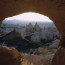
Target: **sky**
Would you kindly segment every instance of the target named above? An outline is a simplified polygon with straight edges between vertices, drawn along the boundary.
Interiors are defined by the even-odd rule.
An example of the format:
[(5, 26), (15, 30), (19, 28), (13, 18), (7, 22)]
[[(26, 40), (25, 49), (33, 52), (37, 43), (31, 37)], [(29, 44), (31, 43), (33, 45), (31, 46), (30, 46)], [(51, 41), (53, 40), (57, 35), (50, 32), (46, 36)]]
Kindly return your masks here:
[(32, 12), (26, 12), (28, 13), (23, 13), (15, 16), (6, 18), (5, 20), (10, 20), (14, 19), (18, 20), (31, 21), (36, 22), (34, 21), (39, 21), (44, 22), (42, 21), (48, 22), (52, 22), (52, 20), (51, 20), (46, 16), (36, 13)]

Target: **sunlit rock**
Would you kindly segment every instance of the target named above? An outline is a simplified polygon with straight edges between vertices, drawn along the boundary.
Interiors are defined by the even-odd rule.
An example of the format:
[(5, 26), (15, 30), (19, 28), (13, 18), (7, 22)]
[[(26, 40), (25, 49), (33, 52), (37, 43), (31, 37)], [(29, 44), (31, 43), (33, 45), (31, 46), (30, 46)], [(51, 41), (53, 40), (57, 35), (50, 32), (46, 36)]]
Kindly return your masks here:
[(53, 54), (53, 52), (47, 48), (40, 47), (36, 49), (38, 50), (35, 51), (35, 54), (43, 54), (41, 55), (49, 54)]
[(25, 65), (51, 65), (51, 61), (46, 58), (42, 57), (44, 56), (32, 55), (26, 55), (22, 58), (24, 59), (21, 59), (22, 63), (20, 64)]

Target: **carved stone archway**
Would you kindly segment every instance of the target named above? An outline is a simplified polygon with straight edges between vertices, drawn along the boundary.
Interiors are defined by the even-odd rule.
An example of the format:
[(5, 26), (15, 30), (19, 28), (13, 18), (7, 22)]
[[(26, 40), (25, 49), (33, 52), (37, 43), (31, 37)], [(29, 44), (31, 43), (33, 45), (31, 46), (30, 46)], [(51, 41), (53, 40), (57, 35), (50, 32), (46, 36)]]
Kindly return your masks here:
[[(62, 53), (65, 53), (65, 51), (63, 50), (65, 47), (65, 0), (0, 0), (0, 26), (1, 24), (3, 19), (7, 17), (13, 16), (21, 13), (28, 12), (35, 12), (46, 15), (47, 16), (52, 20), (53, 20), (53, 21), (55, 24), (61, 35), (61, 39), (59, 47), (61, 48), (57, 51), (57, 52), (54, 58), (55, 59), (52, 64), (55, 65), (61, 65), (62, 64), (63, 65), (65, 65), (65, 64), (64, 59), (65, 60), (65, 55), (63, 55), (64, 57), (59, 57), (63, 54)], [(57, 54), (59, 54), (60, 52), (60, 55)], [(64, 64), (63, 64), (61, 63), (64, 63)], [(62, 49), (62, 52), (61, 51)], [(63, 58), (63, 61), (62, 60)]]

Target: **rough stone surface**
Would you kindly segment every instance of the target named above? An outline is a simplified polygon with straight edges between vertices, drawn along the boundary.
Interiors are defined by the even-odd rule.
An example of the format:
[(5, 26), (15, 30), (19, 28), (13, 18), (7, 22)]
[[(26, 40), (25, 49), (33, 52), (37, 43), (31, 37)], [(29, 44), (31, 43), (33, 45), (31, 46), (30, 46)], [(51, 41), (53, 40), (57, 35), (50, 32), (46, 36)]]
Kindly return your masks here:
[(10, 48), (5, 46), (0, 46), (0, 65), (20, 65), (20, 60), (21, 56), (19, 52), (14, 48)]
[(65, 49), (60, 47), (59, 47), (52, 61), (52, 65), (65, 65)]
[(44, 56), (32, 55), (26, 55), (22, 58), (24, 59), (21, 59), (22, 63), (20, 64), (25, 65), (51, 65), (51, 61), (46, 58), (42, 57)]

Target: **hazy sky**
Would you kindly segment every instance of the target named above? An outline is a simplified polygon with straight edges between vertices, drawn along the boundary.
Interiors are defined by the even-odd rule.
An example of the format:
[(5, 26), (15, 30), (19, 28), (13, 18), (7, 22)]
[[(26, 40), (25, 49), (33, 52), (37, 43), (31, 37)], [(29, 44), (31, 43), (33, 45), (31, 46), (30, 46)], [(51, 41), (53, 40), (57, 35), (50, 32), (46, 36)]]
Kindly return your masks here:
[(29, 13), (24, 13), (19, 15), (7, 18), (4, 20), (10, 20), (14, 19), (27, 21), (41, 21), (52, 22), (52, 20), (51, 20), (46, 16), (36, 13), (32, 12), (27, 12)]

